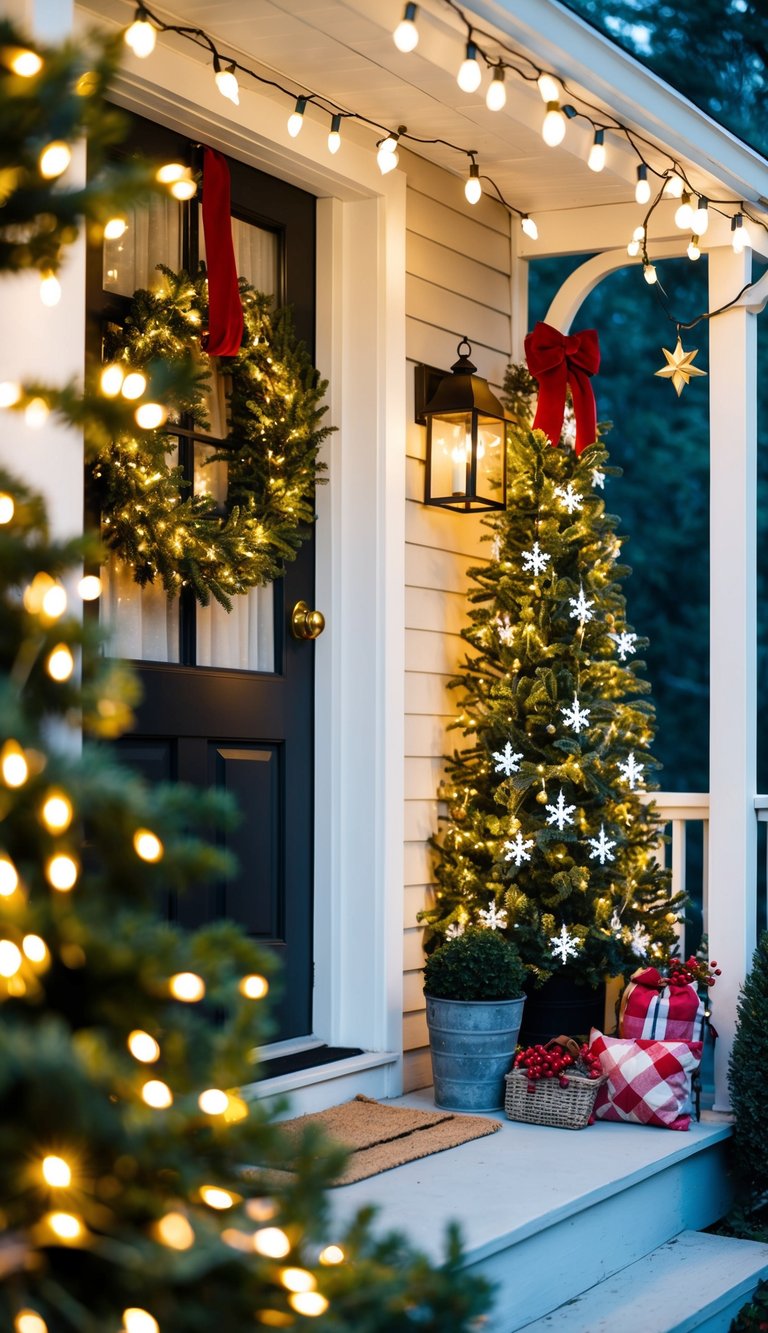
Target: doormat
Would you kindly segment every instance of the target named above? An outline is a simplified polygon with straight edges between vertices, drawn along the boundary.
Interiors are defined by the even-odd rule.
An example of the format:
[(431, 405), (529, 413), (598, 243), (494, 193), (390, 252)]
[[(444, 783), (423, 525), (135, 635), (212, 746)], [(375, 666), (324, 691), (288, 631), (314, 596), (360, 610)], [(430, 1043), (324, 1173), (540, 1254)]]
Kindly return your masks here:
[(320, 1126), (330, 1138), (348, 1148), (351, 1154), (344, 1172), (333, 1184), (337, 1186), (354, 1183), (411, 1161), (458, 1146), (468, 1141), (494, 1133), (502, 1127), (500, 1121), (443, 1111), (427, 1112), (407, 1107), (381, 1103), (358, 1094), (353, 1100), (317, 1113), (305, 1115), (283, 1123), (281, 1127), (289, 1138), (298, 1138), (305, 1127), (311, 1124)]

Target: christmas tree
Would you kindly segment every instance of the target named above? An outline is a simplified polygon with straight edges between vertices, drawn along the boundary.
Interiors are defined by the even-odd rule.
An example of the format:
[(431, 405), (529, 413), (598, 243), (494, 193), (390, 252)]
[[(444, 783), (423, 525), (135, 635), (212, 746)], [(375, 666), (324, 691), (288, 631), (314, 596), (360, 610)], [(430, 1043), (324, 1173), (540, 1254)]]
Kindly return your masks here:
[[(129, 723), (133, 684), (125, 668), (101, 656), (99, 627), (79, 606), (100, 592), (93, 574), (77, 581), (84, 562), (97, 563), (100, 551), (90, 540), (51, 541), (42, 502), (16, 479), (0, 472), (0, 1198), (0, 1327), (16, 1333), (201, 1333), (216, 1319), (227, 1329), (296, 1327), (313, 1317), (318, 1328), (376, 1333), (419, 1326), (434, 1333), (463, 1333), (488, 1306), (487, 1286), (463, 1273), (457, 1235), (449, 1233), (444, 1264), (436, 1267), (398, 1236), (376, 1237), (368, 1212), (332, 1229), (324, 1187), (337, 1176), (344, 1154), (309, 1131), (297, 1141), (286, 1137), (266, 1104), (239, 1091), (256, 1077), (256, 1050), (267, 1038), (271, 959), (228, 922), (188, 933), (164, 919), (167, 895), (226, 873), (226, 859), (215, 845), (216, 831), (234, 812), (217, 796), (170, 786), (151, 789), (115, 764), (104, 741)], [(87, 49), (41, 50), (7, 25), (1, 33), (0, 124), (8, 217), (27, 220), (28, 246), (0, 249), (1, 271), (56, 265), (85, 218), (109, 218), (126, 184), (120, 175), (80, 192), (56, 188), (39, 169), (39, 146), (102, 129), (99, 87), (80, 94)], [(126, 423), (133, 407), (69, 386), (44, 391), (64, 421), (108, 431)], [(32, 402), (40, 387), (4, 385), (4, 407)], [(49, 220), (34, 231), (40, 209)]]
[(422, 915), (431, 930), (431, 945), (474, 924), (502, 931), (515, 941), (533, 981), (540, 983), (557, 973), (597, 988), (608, 976), (629, 973), (645, 959), (661, 960), (673, 949), (681, 900), (670, 898), (669, 875), (655, 863), (660, 831), (642, 795), (653, 788), (654, 712), (638, 652), (646, 643), (629, 625), (621, 584), (630, 570), (619, 562), (621, 547), (616, 518), (605, 512), (605, 481), (617, 473), (600, 438), (578, 455), (566, 439), (553, 448), (543, 432), (530, 430), (533, 381), (525, 369), (510, 367), (505, 388), (513, 419), (508, 452), (509, 491), (507, 511), (483, 521), (492, 529), (490, 563), (471, 569), (469, 625), (461, 634), (471, 650), (452, 684), (461, 694), (456, 722), (468, 742), (448, 763), (448, 780), (441, 794), (448, 804), (448, 817), (436, 842), (436, 904)]

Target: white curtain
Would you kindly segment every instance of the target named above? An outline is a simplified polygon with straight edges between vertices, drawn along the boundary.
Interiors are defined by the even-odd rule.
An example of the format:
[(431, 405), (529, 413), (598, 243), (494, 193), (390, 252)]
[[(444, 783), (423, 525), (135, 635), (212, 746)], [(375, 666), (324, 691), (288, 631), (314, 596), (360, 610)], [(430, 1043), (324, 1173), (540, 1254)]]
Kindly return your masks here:
[(127, 229), (119, 239), (104, 241), (103, 262), (103, 290), (130, 297), (137, 288), (153, 288), (161, 279), (156, 270), (157, 264), (162, 263), (176, 271), (181, 265), (181, 214), (178, 202), (165, 195), (154, 197), (147, 203), (126, 209)]
[(179, 661), (179, 612), (178, 599), (169, 599), (161, 585), (148, 584), (143, 590), (134, 580), (132, 569), (120, 563), (114, 556), (101, 569), (102, 586), (101, 617), (111, 631), (107, 649), (109, 655), (138, 660), (174, 663)]

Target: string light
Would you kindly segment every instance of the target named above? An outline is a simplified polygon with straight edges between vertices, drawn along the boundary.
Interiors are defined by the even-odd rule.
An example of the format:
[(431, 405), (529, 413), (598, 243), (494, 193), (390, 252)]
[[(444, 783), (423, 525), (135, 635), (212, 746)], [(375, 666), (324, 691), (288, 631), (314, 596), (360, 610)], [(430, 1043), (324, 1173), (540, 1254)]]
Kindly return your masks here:
[(331, 119), (331, 127), (329, 132), (327, 145), (330, 153), (335, 155), (339, 150), (341, 143), (340, 127), (341, 125), (341, 114), (334, 114)]
[(186, 1003), (194, 1003), (202, 999), (205, 994), (205, 983), (199, 975), (191, 972), (182, 972), (172, 976), (169, 981), (169, 988), (174, 998)]
[(125, 234), (128, 225), (126, 219), (122, 217), (114, 217), (105, 224), (103, 235), (106, 240), (115, 240), (119, 239)]
[(291, 1245), (288, 1237), (284, 1231), (276, 1226), (258, 1229), (253, 1235), (253, 1248), (264, 1257), (277, 1259), (284, 1258), (290, 1251)]
[(695, 261), (699, 259), (701, 254), (701, 250), (699, 244), (699, 237), (695, 235), (692, 235), (687, 248), (687, 253), (690, 260)]
[(185, 168), (183, 176), (175, 180), (170, 186), (170, 192), (177, 199), (181, 201), (186, 201), (194, 197), (197, 192), (197, 185), (189, 168)]
[(691, 206), (691, 196), (687, 191), (683, 191), (680, 204), (676, 209), (674, 217), (675, 225), (680, 229), (686, 231), (691, 229), (693, 222), (693, 210)]
[(55, 1211), (46, 1215), (44, 1220), (57, 1237), (64, 1241), (74, 1241), (80, 1238), (83, 1232), (82, 1222), (77, 1216), (71, 1213), (59, 1211)]
[(48, 405), (44, 399), (40, 397), (34, 397), (27, 405), (24, 412), (25, 421), (28, 427), (35, 430), (40, 429), (47, 421), (49, 414), (49, 409)]
[(672, 173), (666, 180), (663, 192), (666, 197), (673, 198), (680, 198), (684, 190), (684, 183), (681, 177), (676, 173)]
[(635, 189), (635, 199), (638, 204), (644, 205), (651, 199), (651, 187), (648, 178), (648, 170), (646, 164), (640, 164), (637, 168), (637, 177)]
[(4, 781), (7, 786), (15, 789), (20, 787), (26, 782), (29, 775), (29, 766), (25, 755), (20, 746), (14, 741), (9, 739), (4, 745), (0, 754), (0, 772)]
[(598, 173), (604, 169), (606, 161), (606, 152), (604, 140), (605, 136), (603, 129), (596, 129), (594, 136), (593, 143), (590, 149), (588, 160), (588, 165), (591, 170)]
[(482, 188), (479, 177), (479, 168), (476, 162), (473, 161), (470, 166), (469, 175), (465, 184), (464, 191), (466, 199), (471, 205), (475, 205), (480, 199), (482, 195)]
[(195, 1237), (193, 1229), (187, 1218), (179, 1212), (170, 1212), (159, 1219), (155, 1226), (155, 1232), (160, 1242), (168, 1247), (181, 1251), (185, 1251), (193, 1246)]
[(125, 368), (118, 363), (111, 363), (104, 366), (101, 372), (99, 383), (101, 392), (108, 398), (119, 396), (125, 377)]
[(34, 77), (43, 68), (43, 60), (36, 52), (26, 49), (15, 49), (11, 55), (8, 63), (11, 70), (20, 77), (27, 78)]
[(166, 1109), (173, 1104), (173, 1095), (169, 1086), (162, 1080), (153, 1079), (144, 1083), (141, 1089), (141, 1097), (147, 1105), (154, 1109)]
[(41, 276), (39, 292), (42, 304), (50, 308), (54, 307), (60, 302), (62, 291), (60, 283), (55, 273), (51, 270), (44, 270)]
[(234, 62), (222, 69), (219, 57), (215, 53), (214, 59), (215, 82), (220, 93), (235, 105), (239, 105), (239, 89)]
[(22, 966), (22, 954), (17, 945), (8, 939), (0, 939), (0, 976), (6, 979), (15, 976)]
[(291, 1306), (299, 1313), (305, 1316), (316, 1317), (325, 1313), (329, 1305), (327, 1298), (317, 1291), (291, 1294), (288, 1299)]
[(101, 594), (101, 581), (99, 577), (95, 575), (86, 575), (78, 582), (78, 594), (83, 601), (93, 601), (98, 599)]
[(307, 1270), (295, 1267), (290, 1267), (280, 1270), (280, 1280), (283, 1286), (288, 1290), (295, 1293), (312, 1291), (316, 1289), (317, 1282), (313, 1274)]
[(138, 426), (143, 429), (150, 430), (159, 429), (168, 419), (168, 409), (161, 403), (149, 402), (140, 405), (135, 411), (134, 416)]
[(122, 1316), (125, 1333), (159, 1333), (159, 1323), (148, 1311), (138, 1307), (132, 1307), (124, 1310)]
[(537, 84), (541, 97), (545, 104), (553, 102), (559, 102), (561, 90), (556, 80), (549, 73), (541, 72), (537, 79)]
[(43, 1177), (47, 1184), (55, 1188), (67, 1188), (71, 1185), (72, 1173), (69, 1165), (62, 1157), (55, 1155), (48, 1155), (44, 1158), (41, 1166)]
[(74, 659), (70, 650), (66, 644), (59, 644), (51, 651), (46, 660), (46, 669), (49, 675), (58, 683), (62, 683), (70, 678), (74, 670)]
[(397, 149), (400, 136), (403, 130), (401, 126), (397, 133), (390, 133), (378, 143), (377, 162), (382, 175), (386, 175), (397, 167), (399, 160), (399, 155)]
[(44, 941), (40, 936), (33, 934), (28, 934), (23, 937), (22, 944), (22, 951), (29, 961), (40, 965), (48, 960), (48, 950)]
[(22, 1309), (16, 1315), (14, 1319), (14, 1333), (48, 1333), (48, 1327), (44, 1319), (36, 1312), (29, 1309)]
[(557, 147), (563, 140), (565, 135), (567, 119), (576, 114), (573, 108), (569, 106), (561, 108), (559, 101), (552, 101), (547, 103), (547, 107), (542, 127), (542, 138), (549, 147)]
[(0, 384), (0, 408), (6, 409), (16, 405), (20, 401), (22, 394), (21, 386), (18, 382), (10, 381), (2, 381)]
[(188, 169), (183, 165), (179, 163), (166, 163), (157, 170), (155, 178), (160, 183), (170, 185), (183, 179), (187, 173)]
[(704, 196), (698, 196), (697, 207), (693, 215), (692, 223), (693, 231), (700, 237), (704, 235), (708, 228), (709, 224), (709, 202)]
[(465, 49), (465, 58), (461, 65), (457, 74), (457, 82), (460, 89), (469, 94), (476, 92), (480, 85), (482, 78), (482, 72), (477, 58), (478, 48), (472, 40), (468, 40)]
[(201, 1198), (208, 1206), (216, 1210), (221, 1211), (227, 1210), (235, 1204), (236, 1200), (235, 1196), (228, 1191), (217, 1187), (209, 1186), (201, 1186), (200, 1191)]
[(490, 111), (498, 112), (505, 106), (507, 99), (505, 80), (505, 67), (500, 64), (495, 67), (486, 95), (486, 106)]
[(127, 1040), (128, 1049), (135, 1059), (142, 1063), (153, 1063), (158, 1060), (161, 1052), (159, 1044), (155, 1038), (145, 1031), (137, 1029), (130, 1033)]
[(643, 267), (643, 275), (646, 282), (650, 285), (654, 285), (658, 280), (657, 272), (653, 264), (649, 263), (645, 263)]
[(120, 391), (123, 397), (129, 400), (134, 400), (140, 397), (146, 391), (147, 383), (145, 376), (141, 372), (136, 371), (126, 374), (121, 385)]
[(743, 252), (745, 248), (751, 247), (752, 243), (750, 234), (748, 229), (744, 223), (743, 215), (740, 212), (731, 219), (731, 240), (733, 251), (738, 254)]
[(52, 888), (60, 892), (70, 892), (76, 884), (79, 872), (79, 866), (73, 857), (65, 853), (59, 853), (49, 859), (45, 868), (46, 877)]
[(141, 4), (137, 9), (135, 18), (124, 34), (124, 41), (138, 58), (143, 59), (149, 56), (154, 50), (156, 43), (156, 29), (148, 20), (146, 9)]
[(528, 214), (521, 215), (521, 227), (524, 233), (532, 240), (538, 240), (538, 228), (534, 219)]
[(0, 896), (5, 897), (11, 897), (18, 887), (19, 880), (18, 873), (15, 866), (8, 856), (4, 854), (0, 854)]
[(70, 164), (72, 155), (69, 145), (63, 141), (52, 141), (42, 151), (39, 158), (39, 169), (42, 176), (46, 179), (54, 179), (62, 175)]
[(238, 988), (241, 994), (250, 999), (261, 999), (268, 993), (269, 985), (265, 977), (258, 974), (251, 974), (241, 979)]
[(67, 593), (63, 585), (59, 583), (53, 583), (46, 590), (42, 598), (41, 611), (46, 618), (53, 620), (60, 618), (67, 607)]
[(419, 33), (415, 22), (418, 6), (414, 3), (406, 3), (403, 17), (393, 33), (393, 40), (398, 49), (404, 53), (409, 53), (416, 49), (419, 39)]
[(297, 137), (301, 130), (304, 122), (304, 116), (308, 100), (307, 97), (299, 96), (297, 98), (294, 110), (289, 117), (287, 124), (287, 129), (290, 136), (294, 138)]
[(229, 1097), (223, 1090), (217, 1089), (209, 1089), (200, 1094), (198, 1101), (199, 1108), (206, 1114), (211, 1115), (219, 1115), (224, 1114), (229, 1104)]
[[(143, 860), (150, 863), (158, 862), (164, 854), (164, 848), (160, 839), (150, 830), (140, 828), (133, 834), (133, 845), (137, 855)], [(195, 974), (185, 974), (189, 978)]]
[(72, 821), (73, 809), (70, 799), (62, 792), (57, 790), (48, 793), (41, 809), (41, 817), (44, 824), (50, 832), (59, 833), (66, 831)]
[(641, 245), (645, 237), (645, 226), (639, 226), (634, 229), (632, 240), (627, 244), (627, 252), (630, 257), (636, 257), (640, 252)]
[(318, 1257), (320, 1264), (327, 1266), (331, 1266), (341, 1264), (345, 1259), (345, 1255), (342, 1248), (334, 1244), (330, 1244), (321, 1251)]

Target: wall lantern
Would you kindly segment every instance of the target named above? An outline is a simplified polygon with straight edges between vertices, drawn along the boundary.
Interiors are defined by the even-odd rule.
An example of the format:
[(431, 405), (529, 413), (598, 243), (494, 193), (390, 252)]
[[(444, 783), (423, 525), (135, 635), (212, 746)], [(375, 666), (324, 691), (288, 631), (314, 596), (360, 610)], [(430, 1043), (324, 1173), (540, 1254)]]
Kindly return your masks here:
[(471, 344), (463, 337), (457, 348), (458, 358), (449, 375), (426, 366), (416, 367), (416, 420), (427, 427), (425, 504), (450, 508), (462, 512), (505, 509), (506, 505), (506, 455), (507, 423), (504, 408), (469, 359)]

